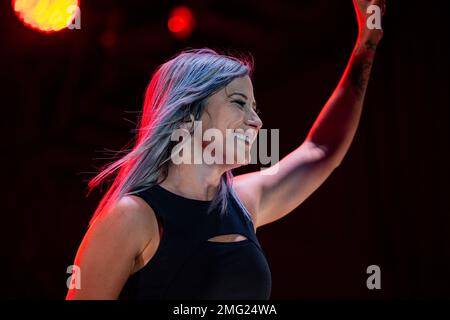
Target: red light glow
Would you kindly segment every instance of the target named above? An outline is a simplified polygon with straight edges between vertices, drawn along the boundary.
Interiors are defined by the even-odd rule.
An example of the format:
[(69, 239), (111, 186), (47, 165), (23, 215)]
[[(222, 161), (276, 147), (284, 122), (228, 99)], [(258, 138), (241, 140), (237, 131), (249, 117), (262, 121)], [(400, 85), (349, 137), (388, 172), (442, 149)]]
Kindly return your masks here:
[(188, 37), (192, 33), (195, 24), (195, 20), (192, 11), (188, 7), (182, 6), (174, 8), (171, 12), (170, 17), (168, 21), (168, 27), (171, 32), (179, 39), (184, 39)]

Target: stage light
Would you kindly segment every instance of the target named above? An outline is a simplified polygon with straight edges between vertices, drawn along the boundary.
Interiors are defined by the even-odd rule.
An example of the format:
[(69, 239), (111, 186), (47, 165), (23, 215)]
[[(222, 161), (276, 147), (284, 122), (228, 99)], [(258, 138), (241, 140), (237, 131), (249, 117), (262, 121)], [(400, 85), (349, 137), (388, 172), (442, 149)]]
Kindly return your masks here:
[(14, 9), (20, 20), (22, 20), (25, 25), (37, 30), (47, 32), (52, 32), (61, 30), (67, 27), (75, 18), (79, 13), (79, 0), (13, 0), (12, 3)]
[(195, 22), (194, 16), (190, 8), (184, 6), (180, 6), (174, 8), (171, 12), (168, 22), (168, 26), (169, 30), (173, 33), (176, 38), (180, 39), (184, 39), (188, 37), (192, 32), (194, 28)]

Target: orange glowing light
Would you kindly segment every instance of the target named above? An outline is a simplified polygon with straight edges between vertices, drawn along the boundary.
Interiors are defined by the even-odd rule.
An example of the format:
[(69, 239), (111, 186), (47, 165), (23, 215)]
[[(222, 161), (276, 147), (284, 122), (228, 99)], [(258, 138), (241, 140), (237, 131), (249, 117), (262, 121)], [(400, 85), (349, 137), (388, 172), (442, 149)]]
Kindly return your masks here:
[(14, 10), (18, 16), (24, 23), (26, 25), (30, 27), (41, 31), (48, 32), (58, 31), (67, 27), (75, 18), (79, 11), (79, 0), (13, 0), (12, 2)]

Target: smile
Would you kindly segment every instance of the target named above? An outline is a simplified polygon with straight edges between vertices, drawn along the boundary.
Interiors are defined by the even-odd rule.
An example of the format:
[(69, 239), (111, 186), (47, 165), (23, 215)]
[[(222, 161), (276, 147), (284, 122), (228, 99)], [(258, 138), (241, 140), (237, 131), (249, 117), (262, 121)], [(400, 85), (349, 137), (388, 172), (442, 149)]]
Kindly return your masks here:
[(248, 144), (250, 144), (250, 137), (246, 135), (237, 133), (234, 133), (235, 137), (239, 140), (243, 141)]

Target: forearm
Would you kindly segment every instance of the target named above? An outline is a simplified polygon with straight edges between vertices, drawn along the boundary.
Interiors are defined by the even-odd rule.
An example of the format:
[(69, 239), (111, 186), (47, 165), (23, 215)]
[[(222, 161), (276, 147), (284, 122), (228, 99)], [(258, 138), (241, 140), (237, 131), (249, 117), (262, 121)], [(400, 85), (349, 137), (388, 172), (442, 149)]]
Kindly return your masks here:
[(376, 49), (376, 46), (369, 41), (362, 42), (358, 41), (352, 53), (351, 57), (343, 75), (337, 87), (314, 123), (307, 137), (307, 141), (310, 141), (324, 149), (328, 160), (334, 162), (337, 166), (341, 162), (350, 146), (355, 134), (360, 119), (365, 95), (370, 74)]

